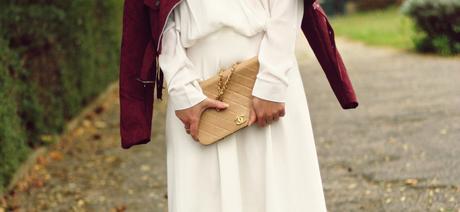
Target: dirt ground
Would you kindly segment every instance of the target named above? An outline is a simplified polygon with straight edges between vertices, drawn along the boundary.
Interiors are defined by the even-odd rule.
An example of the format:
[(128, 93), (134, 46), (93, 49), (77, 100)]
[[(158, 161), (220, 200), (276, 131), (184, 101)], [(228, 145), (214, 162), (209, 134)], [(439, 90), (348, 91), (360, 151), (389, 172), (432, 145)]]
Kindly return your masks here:
[[(390, 49), (368, 47), (361, 44), (339, 39), (338, 46), (343, 55), (360, 102), (356, 110), (342, 110), (334, 96), (320, 67), (311, 52), (304, 52), (307, 44), (301, 39), (298, 44), (298, 56), (313, 124), (322, 177), (329, 211), (445, 211), (460, 212), (460, 109), (460, 58), (444, 58), (418, 55)], [(119, 106), (117, 89), (112, 90), (101, 105), (85, 117), (76, 129), (64, 136), (61, 142), (37, 159), (37, 164), (31, 168), (29, 175), (18, 183), (13, 191), (0, 200), (0, 211), (167, 211), (165, 144), (163, 127), (165, 102), (155, 102), (154, 126), (152, 140), (149, 144), (134, 147), (128, 150), (121, 149), (119, 134)]]

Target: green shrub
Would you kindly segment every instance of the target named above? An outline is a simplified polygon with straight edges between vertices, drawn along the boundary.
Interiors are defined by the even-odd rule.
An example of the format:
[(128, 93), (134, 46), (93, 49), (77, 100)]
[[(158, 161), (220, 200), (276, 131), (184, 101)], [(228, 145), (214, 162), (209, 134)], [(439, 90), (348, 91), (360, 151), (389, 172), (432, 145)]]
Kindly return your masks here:
[(417, 50), (424, 52), (436, 52), (445, 55), (460, 53), (460, 0), (439, 0), (435, 1), (427, 0), (408, 0), (402, 5), (401, 9), (404, 13), (412, 18), (416, 24), (416, 29), (424, 33), (422, 36), (417, 36), (414, 40)]
[(17, 113), (17, 99), (16, 99), (18, 91), (14, 78), (10, 77), (11, 70), (19, 70), (21, 69), (17, 55), (8, 48), (4, 39), (0, 38), (0, 117), (0, 162), (1, 166), (0, 171), (0, 193), (2, 193), (3, 188), (7, 183), (7, 181), (14, 172), (16, 168), (25, 158), (28, 152), (29, 152), (27, 146), (25, 132), (21, 125), (21, 121)]
[(392, 5), (399, 4), (400, 4), (402, 0), (351, 0), (356, 6), (357, 9), (362, 11), (369, 10), (382, 9)]
[(114, 0), (76, 0), (70, 1), (48, 0), (2, 0), (0, 4), (0, 95), (1, 99), (0, 110), (0, 188), (5, 185), (12, 171), (27, 154), (27, 145), (30, 149), (47, 143), (40, 140), (41, 135), (54, 134), (62, 132), (66, 122), (79, 112), (83, 106), (91, 100), (112, 81), (117, 78), (120, 34), (121, 30), (121, 15), (122, 1)]

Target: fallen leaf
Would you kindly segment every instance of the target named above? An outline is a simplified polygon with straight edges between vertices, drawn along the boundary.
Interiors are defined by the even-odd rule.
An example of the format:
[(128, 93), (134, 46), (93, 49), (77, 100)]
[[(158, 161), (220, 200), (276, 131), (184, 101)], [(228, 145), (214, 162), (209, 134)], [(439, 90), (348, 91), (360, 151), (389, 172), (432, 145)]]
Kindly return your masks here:
[(85, 120), (92, 121), (93, 120), (93, 116), (95, 116), (91, 113), (89, 113), (85, 115), (84, 118)]
[(449, 130), (445, 129), (441, 129), (443, 130), (440, 130), (440, 134), (444, 135), (448, 133), (446, 132)]
[(107, 163), (111, 163), (117, 160), (117, 157), (113, 156), (109, 156), (105, 158), (105, 160)]
[(101, 105), (97, 106), (94, 110), (94, 111), (96, 114), (100, 114), (105, 111), (105, 105)]
[(45, 143), (50, 143), (54, 141), (55, 139), (56, 138), (52, 135), (48, 134), (45, 134), (40, 136), (40, 140)]
[(6, 197), (0, 197), (0, 208), (5, 208), (7, 206), (7, 202), (5, 198)]
[(32, 183), (34, 184), (31, 184), (35, 187), (39, 188), (44, 186), (44, 181), (41, 179), (35, 179)]
[(356, 188), (357, 185), (355, 184), (350, 184), (349, 186), (348, 184), (348, 189), (352, 189)]
[(121, 206), (117, 206), (115, 209), (116, 212), (122, 212), (126, 210), (126, 205), (119, 205)]
[(142, 165), (141, 168), (142, 171), (149, 171), (150, 170), (150, 166), (146, 165)]
[(387, 142), (393, 144), (397, 143), (395, 138), (391, 137), (390, 137)]
[(90, 127), (91, 125), (91, 121), (85, 119), (85, 120), (82, 121), (82, 125), (85, 127)]
[(391, 203), (392, 199), (391, 198), (387, 198), (385, 201), (386, 205), (387, 204)]
[(404, 202), (406, 199), (405, 195), (404, 197), (403, 195), (400, 199), (401, 202)]
[(91, 137), (95, 140), (99, 140), (103, 137), (99, 134), (95, 134)]
[(29, 185), (28, 181), (24, 180), (19, 182), (16, 185), (17, 190), (21, 192), (24, 191), (28, 190), (29, 186)]
[(94, 121), (94, 125), (96, 128), (103, 129), (101, 128), (106, 128), (107, 126), (106, 122), (100, 121), (96, 121), (95, 123)]
[(57, 161), (58, 160), (62, 160), (63, 158), (63, 154), (61, 152), (57, 151), (52, 151), (49, 153), (49, 157), (53, 160)]
[(43, 166), (40, 164), (37, 164), (33, 165), (33, 170), (35, 171), (39, 171), (43, 169)]
[(47, 164), (48, 160), (47, 162), (47, 158), (41, 155), (42, 156), (38, 156), (36, 159), (37, 164), (39, 165), (43, 165)]
[(85, 130), (81, 127), (80, 127), (76, 129), (75, 132), (74, 136), (76, 137), (81, 136), (84, 132)]
[(418, 181), (417, 179), (406, 179), (405, 182), (406, 185), (415, 186), (417, 185)]

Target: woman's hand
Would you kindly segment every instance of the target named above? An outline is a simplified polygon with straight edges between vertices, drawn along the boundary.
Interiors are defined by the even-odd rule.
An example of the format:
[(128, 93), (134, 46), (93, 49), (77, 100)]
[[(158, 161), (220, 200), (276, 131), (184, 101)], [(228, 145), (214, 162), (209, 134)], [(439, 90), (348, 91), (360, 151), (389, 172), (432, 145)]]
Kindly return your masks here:
[(195, 105), (191, 107), (184, 109), (175, 111), (176, 116), (183, 122), (187, 133), (191, 135), (195, 141), (198, 141), (198, 126), (201, 115), (206, 109), (210, 108), (214, 108), (218, 110), (226, 109), (229, 105), (227, 103), (213, 99), (209, 98), (206, 98), (206, 99)]
[(283, 117), (285, 114), (285, 103), (277, 102), (275, 102), (263, 99), (253, 96), (252, 102), (252, 106), (250, 114), (248, 126), (257, 121), (259, 127), (263, 127), (270, 123), (279, 119), (279, 117)]

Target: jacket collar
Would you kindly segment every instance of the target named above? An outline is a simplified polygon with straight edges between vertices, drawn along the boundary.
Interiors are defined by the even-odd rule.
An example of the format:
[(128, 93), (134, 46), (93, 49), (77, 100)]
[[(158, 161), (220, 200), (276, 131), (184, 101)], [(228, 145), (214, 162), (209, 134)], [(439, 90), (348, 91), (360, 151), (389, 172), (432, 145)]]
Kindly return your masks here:
[(145, 0), (143, 1), (145, 5), (152, 9), (156, 10), (160, 8), (160, 4), (161, 4), (160, 0)]

